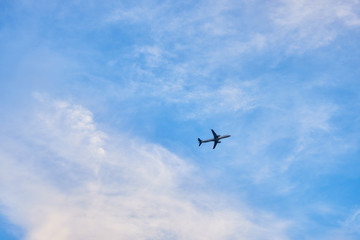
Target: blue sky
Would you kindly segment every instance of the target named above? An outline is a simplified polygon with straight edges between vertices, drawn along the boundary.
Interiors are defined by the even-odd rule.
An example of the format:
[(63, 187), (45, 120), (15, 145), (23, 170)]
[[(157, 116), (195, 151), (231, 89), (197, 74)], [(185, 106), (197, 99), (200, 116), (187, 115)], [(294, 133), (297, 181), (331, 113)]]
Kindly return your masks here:
[[(58, 1), (0, 1), (0, 239), (7, 239), (248, 239), (359, 239), (360, 235), (360, 69), (360, 4), (357, 0), (197, 1)], [(198, 145), (197, 138), (211, 138), (211, 127), (221, 134), (232, 134), (213, 150), (211, 144)]]

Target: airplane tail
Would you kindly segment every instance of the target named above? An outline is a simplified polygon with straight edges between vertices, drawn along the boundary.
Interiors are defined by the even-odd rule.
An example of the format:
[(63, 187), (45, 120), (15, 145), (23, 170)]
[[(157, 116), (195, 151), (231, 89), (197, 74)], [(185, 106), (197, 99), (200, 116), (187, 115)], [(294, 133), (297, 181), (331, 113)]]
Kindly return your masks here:
[(202, 140), (199, 138), (198, 137), (199, 145), (200, 147), (202, 143)]

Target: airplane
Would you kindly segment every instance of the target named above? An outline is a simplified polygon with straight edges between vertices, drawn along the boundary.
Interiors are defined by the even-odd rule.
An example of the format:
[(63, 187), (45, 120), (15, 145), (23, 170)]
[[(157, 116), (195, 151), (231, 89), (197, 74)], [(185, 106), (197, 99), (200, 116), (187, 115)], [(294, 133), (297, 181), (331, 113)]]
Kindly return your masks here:
[(204, 143), (214, 141), (213, 149), (215, 149), (216, 145), (219, 143), (221, 143), (221, 141), (218, 141), (221, 139), (230, 137), (232, 135), (226, 135), (220, 136), (222, 135), (217, 135), (213, 129), (211, 129), (212, 133), (214, 137), (215, 138), (204, 140), (200, 140), (202, 139), (198, 138), (199, 144), (200, 147), (202, 143)]

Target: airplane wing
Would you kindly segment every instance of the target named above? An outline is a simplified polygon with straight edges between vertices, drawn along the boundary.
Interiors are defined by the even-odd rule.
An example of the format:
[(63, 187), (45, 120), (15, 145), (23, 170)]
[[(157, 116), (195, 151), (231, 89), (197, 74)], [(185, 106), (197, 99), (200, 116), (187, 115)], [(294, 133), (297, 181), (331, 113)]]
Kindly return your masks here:
[(218, 138), (217, 134), (215, 133), (213, 129), (211, 129), (212, 133), (214, 137), (214, 139)]
[(214, 141), (214, 145), (213, 148), (214, 150), (216, 146), (218, 142), (218, 141)]

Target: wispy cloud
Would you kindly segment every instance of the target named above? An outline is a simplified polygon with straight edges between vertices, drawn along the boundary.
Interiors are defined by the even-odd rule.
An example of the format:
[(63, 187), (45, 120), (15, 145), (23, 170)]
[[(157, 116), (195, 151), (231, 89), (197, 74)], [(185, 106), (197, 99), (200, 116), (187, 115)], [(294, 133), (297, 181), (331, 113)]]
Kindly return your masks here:
[[(246, 56), (250, 53), (274, 52), (282, 56), (302, 53), (328, 45), (348, 29), (360, 27), (360, 19), (358, 9), (359, 3), (353, 0), (343, 1), (324, 0), (316, 1), (301, 0), (303, 1), (277, 1), (265, 4), (257, 1), (242, 1), (238, 2), (232, 1), (210, 2), (206, 1), (193, 5), (164, 2), (160, 4), (155, 4), (151, 2), (132, 6), (122, 6), (110, 13), (106, 21), (114, 24), (118, 24), (130, 21), (134, 24), (141, 24), (142, 27), (146, 26), (151, 39), (158, 49), (165, 51), (171, 51), (177, 59), (195, 66), (187, 70), (194, 71), (201, 69), (208, 75), (215, 69), (225, 64), (231, 64), (236, 62), (239, 67)], [(176, 11), (184, 7), (185, 11)], [(254, 14), (259, 20), (254, 19)]]
[(319, 239), (329, 239), (333, 240), (344, 239), (354, 240), (358, 239), (358, 238), (360, 234), (360, 229), (359, 220), (360, 214), (358, 209), (356, 209), (347, 215), (347, 216), (343, 214), (342, 219), (340, 222), (339, 227), (335, 228), (324, 236)]
[(351, 233), (356, 233), (360, 234), (360, 210), (358, 209), (352, 213), (346, 220), (344, 224), (344, 227)]
[[(130, 239), (154, 238), (159, 239), (221, 239), (232, 238), (263, 239), (269, 237), (277, 239), (287, 239), (285, 232), (288, 226), (287, 222), (256, 210), (248, 210), (227, 205), (231, 199), (219, 198), (200, 189), (193, 171), (197, 171), (191, 165), (158, 145), (149, 144), (135, 137), (110, 135), (98, 130), (91, 112), (81, 106), (63, 101), (54, 101), (47, 99), (38, 110), (34, 117), (29, 119), (30, 123), (16, 139), (12, 139), (1, 149), (1, 201), (10, 220), (24, 228), (27, 239), (81, 239), (85, 238)], [(16, 153), (8, 149), (19, 149)]]
[[(236, 3), (232, 1), (216, 2), (199, 2), (196, 6), (177, 3), (164, 2), (160, 5), (150, 2), (134, 5), (121, 5), (110, 13), (105, 22), (115, 25), (120, 25), (130, 21), (137, 26), (145, 28), (146, 36), (150, 38), (151, 43), (137, 44), (133, 47), (131, 61), (137, 62), (127, 67), (138, 76), (130, 75), (131, 91), (141, 94), (159, 97), (165, 102), (195, 103), (196, 109), (204, 114), (215, 109), (232, 112), (239, 110), (252, 109), (256, 104), (258, 96), (254, 96), (254, 89), (263, 84), (260, 80), (252, 80), (264, 78), (261, 74), (250, 78), (237, 77), (244, 71), (243, 67), (248, 57), (259, 56), (266, 54), (273, 54), (274, 58), (285, 58), (292, 54), (300, 54), (329, 44), (347, 28), (357, 27), (359, 15), (356, 9), (357, 1), (335, 2), (331, 0), (313, 2), (305, 1), (280, 1), (269, 4), (256, 4), (256, 1)], [(249, 21), (255, 12), (260, 11), (264, 13), (259, 21)], [(219, 95), (223, 102), (210, 101), (213, 94)], [(275, 66), (282, 60), (277, 60), (268, 64)], [(228, 91), (228, 97), (223, 97), (224, 91)], [(184, 6), (186, 10), (176, 11), (177, 7), (182, 10)]]
[(281, 37), (276, 41), (281, 41), (280, 38), (285, 40), (288, 46), (290, 51), (302, 52), (320, 47), (328, 44), (336, 38), (338, 34), (344, 31), (343, 27), (360, 27), (360, 21), (359, 12), (355, 10), (359, 8), (359, 1), (348, 0), (350, 1), (340, 1), (326, 0), (314, 1), (302, 0), (300, 1), (279, 1), (279, 5), (274, 8), (271, 18), (274, 21), (278, 37)]

